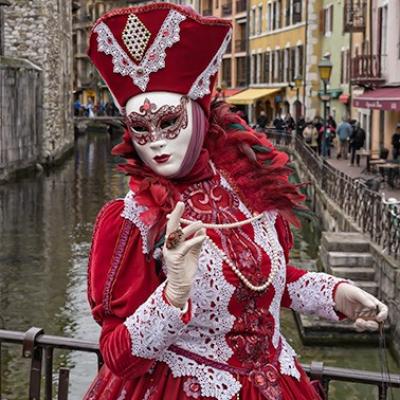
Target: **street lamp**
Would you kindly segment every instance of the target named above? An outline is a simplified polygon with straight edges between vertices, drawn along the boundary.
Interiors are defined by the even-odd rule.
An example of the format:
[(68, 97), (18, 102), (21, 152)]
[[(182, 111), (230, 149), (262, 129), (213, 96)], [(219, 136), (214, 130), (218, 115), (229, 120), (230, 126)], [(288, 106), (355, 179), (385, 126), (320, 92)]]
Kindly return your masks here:
[[(323, 57), (318, 66), (319, 74), (322, 81), (324, 85), (324, 89), (323, 96), (321, 96), (321, 99), (324, 103), (324, 133), (323, 144), (326, 139), (327, 127), (327, 104), (330, 99), (330, 97), (327, 91), (327, 85), (330, 79), (333, 66), (328, 57)], [(323, 145), (323, 156), (326, 156), (325, 152), (326, 148)]]

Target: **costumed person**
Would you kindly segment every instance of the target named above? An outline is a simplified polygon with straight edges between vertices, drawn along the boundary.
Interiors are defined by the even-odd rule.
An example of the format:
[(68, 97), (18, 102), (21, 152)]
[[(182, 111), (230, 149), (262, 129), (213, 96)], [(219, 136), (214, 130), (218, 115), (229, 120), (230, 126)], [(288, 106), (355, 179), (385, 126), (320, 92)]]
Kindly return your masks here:
[(128, 162), (120, 167), (130, 177), (129, 190), (125, 198), (111, 201), (100, 211), (95, 226), (88, 270), (88, 295), (94, 318), (101, 326), (100, 349), (105, 362), (84, 398), (88, 400), (191, 400), (195, 399), (298, 400), (321, 399), (296, 359), (295, 353), (280, 332), (280, 308), (285, 307), (335, 320), (347, 317), (355, 320), (359, 329), (375, 329), (387, 317), (387, 307), (374, 297), (345, 281), (323, 273), (306, 272), (289, 265), (289, 253), (293, 243), (289, 222), (296, 222), (295, 211), (301, 208), (303, 197), (295, 186), (288, 181), (289, 170), (287, 154), (276, 151), (263, 134), (258, 135), (223, 103), (210, 110), (211, 93), (222, 58), (231, 39), (231, 26), (227, 20), (202, 17), (191, 9), (170, 3), (153, 4), (110, 11), (97, 21), (91, 33), (89, 55), (109, 88), (126, 122), (127, 128), (122, 141), (112, 152), (125, 157)]

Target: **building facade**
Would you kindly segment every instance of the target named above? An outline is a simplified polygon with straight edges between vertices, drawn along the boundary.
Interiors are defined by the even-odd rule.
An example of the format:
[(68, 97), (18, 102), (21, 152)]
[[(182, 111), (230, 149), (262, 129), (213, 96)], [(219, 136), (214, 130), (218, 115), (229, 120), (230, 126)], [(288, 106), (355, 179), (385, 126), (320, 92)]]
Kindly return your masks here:
[[(151, 2), (149, 1), (121, 0), (75, 0), (77, 6), (73, 14), (73, 41), (74, 63), (74, 97), (84, 106), (91, 102), (95, 105), (104, 104), (113, 102), (110, 94), (104, 82), (92, 64), (86, 53), (87, 51), (90, 32), (91, 28), (97, 19), (102, 15), (112, 9), (123, 7), (143, 5)], [(178, 0), (169, 2), (191, 6), (194, 8), (199, 8), (199, 0)]]
[(41, 140), (41, 162), (50, 163), (61, 157), (69, 149), (73, 146), (74, 138), (72, 116), (72, 75), (73, 71), (72, 34), (72, 9), (71, 2), (48, 0), (38, 0), (33, 2), (29, 0), (21, 0), (17, 1), (10, 1), (9, 7), (3, 7), (4, 27), (4, 56), (9, 57), (24, 58), (35, 64), (42, 70), (43, 82), (43, 134)]
[(391, 139), (397, 125), (400, 121), (400, 39), (399, 29), (400, 11), (400, 2), (392, 0), (365, 0), (360, 2), (360, 9), (364, 10), (365, 26), (365, 31), (363, 35), (354, 36), (353, 41), (352, 73), (353, 93), (353, 115), (367, 131), (367, 148), (378, 153), (385, 149), (389, 150), (389, 157), (391, 148)]
[[(346, 11), (342, 0), (324, 0), (320, 14), (320, 24), (321, 56), (329, 58), (333, 66), (328, 91), (330, 98), (328, 114), (333, 116), (336, 121), (340, 121), (344, 118), (348, 118), (350, 114), (350, 42), (351, 37), (348, 28), (345, 27), (345, 15)], [(323, 115), (323, 104), (321, 104), (320, 114)]]
[[(252, 115), (254, 119), (262, 109), (266, 112), (268, 119), (272, 120), (276, 114), (286, 114), (290, 113), (298, 118), (304, 111), (304, 84), (306, 80), (305, 62), (306, 30), (306, 1), (298, 0), (266, 0), (262, 1), (252, 0), (250, 4), (249, 32), (250, 44), (249, 54), (250, 60), (250, 88), (264, 88), (271, 89), (266, 96), (255, 99)], [(299, 77), (303, 83), (302, 87), (297, 90), (294, 86), (294, 81)]]
[(217, 84), (223, 91), (224, 96), (228, 97), (247, 87), (248, 83), (248, 6), (249, 2), (245, 0), (239, 0), (235, 1), (229, 0), (200, 0), (198, 11), (204, 16), (213, 16), (228, 19), (232, 21), (232, 40), (224, 56)]

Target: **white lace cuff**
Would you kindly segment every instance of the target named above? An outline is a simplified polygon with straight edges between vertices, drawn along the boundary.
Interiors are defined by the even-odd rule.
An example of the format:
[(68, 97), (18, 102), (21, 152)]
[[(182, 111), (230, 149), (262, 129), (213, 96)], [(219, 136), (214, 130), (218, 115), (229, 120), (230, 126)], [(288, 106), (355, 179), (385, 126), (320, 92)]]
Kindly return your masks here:
[(287, 284), (287, 288), (291, 301), (291, 308), (296, 311), (306, 314), (312, 314), (333, 321), (338, 321), (339, 318), (334, 308), (335, 304), (333, 294), (336, 285), (340, 282), (345, 281), (324, 273), (308, 272), (296, 281)]
[(132, 355), (148, 359), (156, 359), (171, 345), (175, 343), (186, 326), (182, 319), (182, 310), (171, 305), (165, 301), (163, 292), (166, 282), (163, 282), (156, 290), (135, 312), (135, 313), (126, 319), (124, 323), (129, 332), (131, 339)]

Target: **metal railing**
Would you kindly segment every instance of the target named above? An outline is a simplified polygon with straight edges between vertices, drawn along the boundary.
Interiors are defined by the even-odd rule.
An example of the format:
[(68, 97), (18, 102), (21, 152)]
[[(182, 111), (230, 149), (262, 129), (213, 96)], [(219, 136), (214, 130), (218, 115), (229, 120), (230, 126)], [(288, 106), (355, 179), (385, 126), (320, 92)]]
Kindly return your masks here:
[(315, 185), (317, 186), (350, 217), (369, 238), (373, 242), (381, 246), (387, 254), (392, 256), (396, 259), (400, 259), (400, 205), (387, 204), (381, 194), (371, 190), (362, 182), (349, 176), (335, 168), (317, 154), (297, 135), (295, 139), (284, 131), (279, 132), (273, 129), (267, 129), (266, 134), (276, 145), (289, 146), (304, 163), (309, 173), (315, 177)]
[(385, 80), (382, 73), (382, 60), (380, 55), (365, 55), (363, 54), (354, 56), (351, 60), (351, 77), (352, 81), (356, 82), (373, 81), (383, 81)]
[[(30, 400), (40, 400), (41, 396), (42, 364), (44, 364), (45, 391), (44, 400), (53, 400), (53, 349), (60, 349), (90, 353), (96, 353), (98, 360), (98, 369), (102, 364), (102, 360), (97, 343), (56, 336), (45, 335), (41, 328), (31, 328), (26, 332), (0, 330), (0, 355), (2, 344), (22, 345), (23, 349), (22, 353), (24, 358), (31, 358), (30, 377), (28, 391)], [(359, 383), (378, 387), (380, 400), (386, 400), (388, 388), (400, 388), (400, 375), (394, 374), (390, 375), (367, 371), (329, 367), (325, 367), (322, 362), (312, 362), (311, 365), (302, 365), (311, 378), (319, 381), (328, 399), (329, 387), (330, 382), (337, 381)], [(68, 400), (69, 368), (60, 368), (58, 391), (58, 400)], [(0, 374), (0, 399), (1, 395), (1, 372)], [(0, 373), (2, 367), (0, 358)]]
[[(2, 368), (3, 368), (1, 356), (3, 344), (14, 344), (22, 346), (22, 357), (31, 360), (29, 377), (28, 396), (28, 400), (38, 400), (42, 398), (41, 384), (44, 375), (44, 396), (45, 400), (53, 400), (53, 364), (54, 350), (59, 349), (92, 353), (97, 355), (98, 370), (103, 363), (98, 344), (85, 341), (50, 335), (45, 335), (43, 329), (33, 327), (25, 332), (21, 332), (4, 330), (0, 330), (0, 400), (2, 392)], [(68, 400), (69, 376), (69, 368), (60, 368), (58, 380), (58, 391), (57, 400)], [(41, 370), (44, 369), (44, 374)]]

